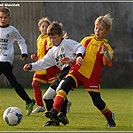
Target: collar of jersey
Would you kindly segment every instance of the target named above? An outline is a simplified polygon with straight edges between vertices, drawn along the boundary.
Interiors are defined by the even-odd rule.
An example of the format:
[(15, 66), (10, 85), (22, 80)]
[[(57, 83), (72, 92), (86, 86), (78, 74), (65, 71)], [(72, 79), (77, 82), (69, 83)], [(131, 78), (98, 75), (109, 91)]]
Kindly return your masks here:
[(5, 28), (9, 26), (9, 24), (5, 26), (0, 26), (1, 28)]
[(63, 37), (58, 45), (55, 46), (58, 47), (64, 38)]
[(102, 40), (106, 42), (108, 42), (108, 40), (104, 38), (99, 39), (93, 34), (90, 35), (93, 36), (95, 40), (99, 41), (103, 41)]
[(42, 39), (48, 37), (48, 35), (43, 35), (41, 34), (40, 36)]

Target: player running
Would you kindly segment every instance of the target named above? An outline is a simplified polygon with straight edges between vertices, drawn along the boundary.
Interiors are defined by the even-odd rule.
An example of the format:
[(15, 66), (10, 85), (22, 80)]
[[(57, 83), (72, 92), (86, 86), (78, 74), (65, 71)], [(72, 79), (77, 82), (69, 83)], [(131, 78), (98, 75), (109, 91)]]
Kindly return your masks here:
[(6, 77), (9, 82), (10, 85), (14, 88), (16, 92), (26, 103), (27, 115), (30, 115), (33, 109), (33, 107), (35, 104), (35, 100), (30, 98), (25, 91), (23, 87), (16, 79), (16, 78), (13, 73), (13, 69), (14, 51), (14, 42), (17, 41), (21, 51), (22, 56), (21, 60), (23, 61), (24, 60), (28, 57), (27, 48), (27, 44), (26, 46), (25, 41), (17, 29), (9, 24), (11, 11), (10, 10), (9, 8), (5, 7), (0, 7), (0, 76), (3, 73), (5, 77)]

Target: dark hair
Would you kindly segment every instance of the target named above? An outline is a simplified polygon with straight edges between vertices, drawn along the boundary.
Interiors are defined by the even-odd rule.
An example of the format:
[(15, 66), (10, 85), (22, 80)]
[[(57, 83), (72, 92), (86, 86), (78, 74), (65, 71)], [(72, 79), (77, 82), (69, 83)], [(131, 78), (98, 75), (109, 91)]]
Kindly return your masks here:
[(57, 21), (54, 21), (48, 26), (47, 31), (48, 36), (51, 35), (52, 35), (52, 36), (56, 34), (60, 36), (61, 35), (63, 34), (63, 30), (60, 22), (59, 24)]

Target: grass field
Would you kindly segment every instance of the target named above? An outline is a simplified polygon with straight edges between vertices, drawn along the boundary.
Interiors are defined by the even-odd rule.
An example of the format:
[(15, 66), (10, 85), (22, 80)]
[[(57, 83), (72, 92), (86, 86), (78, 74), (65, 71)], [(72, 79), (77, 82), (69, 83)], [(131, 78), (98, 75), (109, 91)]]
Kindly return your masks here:
[[(133, 105), (132, 103), (133, 99), (132, 97), (133, 93), (132, 89), (101, 89), (101, 93), (102, 97), (107, 104), (108, 106), (115, 114), (116, 127), (111, 128), (107, 128), (106, 125), (106, 121), (102, 114), (93, 106), (90, 96), (82, 89), (77, 89), (73, 92), (71, 91), (68, 96), (68, 97), (72, 102), (71, 110), (70, 111), (67, 115), (70, 123), (66, 126), (62, 125), (54, 127), (54, 126), (47, 127), (42, 125), (49, 119), (44, 116), (44, 113), (32, 114), (30, 116), (26, 116), (25, 102), (20, 99), (13, 89), (3, 88), (4, 89), (0, 89), (0, 131), (38, 131), (42, 132), (59, 131), (76, 131), (80, 132), (99, 131), (108, 131), (106, 132), (113, 131), (120, 131), (124, 132), (133, 131), (133, 124), (132, 126), (133, 121), (132, 117), (133, 115), (132, 113)], [(22, 122), (19, 125), (15, 126), (8, 126), (8, 125), (4, 123), (2, 116), (5, 109), (10, 106), (16, 106), (18, 107), (22, 110), (23, 114)], [(26, 92), (32, 97), (33, 97), (33, 93), (32, 89), (26, 89)], [(43, 93), (47, 90), (43, 89)]]

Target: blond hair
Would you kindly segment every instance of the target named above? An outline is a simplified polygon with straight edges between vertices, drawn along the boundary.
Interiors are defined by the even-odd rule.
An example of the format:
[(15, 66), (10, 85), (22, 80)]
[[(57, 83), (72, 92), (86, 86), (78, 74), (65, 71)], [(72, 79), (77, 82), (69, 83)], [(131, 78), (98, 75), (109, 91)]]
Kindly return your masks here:
[(112, 24), (113, 18), (111, 18), (110, 14), (107, 14), (103, 16), (99, 16), (95, 21), (95, 24), (101, 23), (106, 29), (111, 29), (112, 28)]
[(39, 28), (43, 22), (49, 23), (47, 24), (50, 25), (51, 23), (51, 21), (47, 18), (49, 17), (44, 17), (40, 19), (39, 18), (38, 24)]

